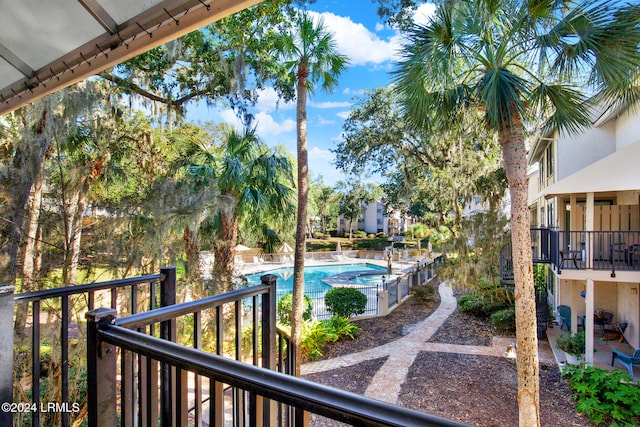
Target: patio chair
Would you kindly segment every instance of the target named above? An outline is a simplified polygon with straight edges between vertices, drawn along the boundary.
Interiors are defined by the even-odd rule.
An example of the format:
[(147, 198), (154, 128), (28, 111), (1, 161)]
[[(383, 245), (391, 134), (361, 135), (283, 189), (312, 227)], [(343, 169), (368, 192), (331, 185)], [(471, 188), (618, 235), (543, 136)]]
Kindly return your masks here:
[(557, 305), (557, 310), (559, 317), (561, 321), (561, 331), (564, 326), (566, 326), (568, 331), (571, 331), (571, 309), (569, 306), (563, 305), (559, 305), (558, 307)]
[(614, 316), (613, 312), (599, 309), (597, 309), (594, 315), (594, 325), (600, 326), (603, 336), (606, 334), (605, 329), (606, 325), (612, 325), (612, 321)]
[(627, 368), (631, 376), (633, 377), (633, 366), (640, 366), (640, 349), (636, 349), (633, 355), (627, 355), (617, 350), (612, 350), (612, 357), (611, 366), (613, 366), (616, 359), (620, 362), (620, 364)]

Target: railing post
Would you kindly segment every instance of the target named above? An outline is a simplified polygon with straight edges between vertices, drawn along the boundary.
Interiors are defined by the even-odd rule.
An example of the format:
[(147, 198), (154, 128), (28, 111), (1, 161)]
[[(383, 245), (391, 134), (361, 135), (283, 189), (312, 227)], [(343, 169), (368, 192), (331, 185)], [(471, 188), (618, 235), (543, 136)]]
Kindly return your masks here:
[(111, 323), (116, 317), (115, 309), (100, 308), (86, 313), (87, 325), (87, 384), (88, 406), (88, 427), (113, 426), (117, 425), (116, 401), (116, 346), (99, 341), (98, 329)]
[[(262, 367), (268, 369), (275, 371), (277, 358), (276, 349), (276, 303), (277, 295), (276, 288), (277, 276), (270, 274), (261, 276), (261, 284), (269, 286), (269, 292), (262, 295)], [(277, 402), (260, 398), (256, 398), (255, 402), (257, 406), (256, 411), (261, 410), (262, 416), (262, 425), (267, 426), (276, 425), (277, 406)], [(290, 354), (294, 353), (290, 347), (288, 350)], [(255, 417), (259, 417), (258, 412)]]
[[(6, 285), (8, 286), (0, 286), (0, 364), (3, 368), (3, 374), (0, 378), (0, 403), (13, 403), (13, 385), (14, 365), (13, 353), (14, 327), (13, 323), (14, 315), (14, 296), (15, 286)], [(11, 411), (0, 411), (0, 425), (7, 426), (13, 425), (13, 417)]]
[[(173, 425), (174, 417), (176, 413), (176, 407), (177, 395), (175, 386), (177, 383), (175, 368), (172, 368), (169, 364), (161, 363), (161, 384), (160, 397), (161, 423), (164, 427)], [(176, 304), (176, 267), (162, 267), (160, 272), (164, 276), (160, 283), (160, 306), (163, 307)], [(176, 319), (166, 320), (160, 323), (160, 336), (162, 339), (174, 342), (176, 341)]]

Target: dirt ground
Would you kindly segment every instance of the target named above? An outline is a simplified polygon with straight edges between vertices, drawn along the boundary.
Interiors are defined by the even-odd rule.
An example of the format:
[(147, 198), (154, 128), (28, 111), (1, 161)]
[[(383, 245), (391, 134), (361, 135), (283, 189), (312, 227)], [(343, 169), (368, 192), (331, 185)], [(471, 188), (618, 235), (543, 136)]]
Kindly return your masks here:
[[(517, 373), (515, 361), (511, 359), (450, 353), (421, 352), (411, 367), (406, 381), (402, 386), (398, 402), (402, 406), (477, 426), (518, 426), (517, 395)], [(394, 340), (407, 334), (411, 328), (432, 313), (439, 304), (439, 299), (424, 306), (411, 299), (385, 317), (356, 321), (362, 331), (355, 340), (342, 341), (325, 348), (324, 358), (331, 358), (371, 348)], [(576, 412), (570, 387), (555, 365), (540, 365), (540, 402), (541, 424), (545, 426), (591, 426), (586, 417)], [(433, 336), (430, 341), (468, 345), (490, 345), (492, 337), (499, 334), (489, 321), (481, 321), (456, 310)], [(384, 364), (385, 359), (379, 359), (344, 368), (308, 375), (304, 378), (356, 393), (363, 394), (377, 370)], [(313, 426), (332, 426), (340, 424), (314, 417)]]

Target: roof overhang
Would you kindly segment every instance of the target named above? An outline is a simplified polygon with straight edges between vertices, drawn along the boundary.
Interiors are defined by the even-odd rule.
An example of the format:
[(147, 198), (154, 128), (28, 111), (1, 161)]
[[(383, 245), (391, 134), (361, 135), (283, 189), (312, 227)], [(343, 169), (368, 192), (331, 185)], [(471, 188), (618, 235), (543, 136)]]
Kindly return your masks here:
[(589, 193), (614, 192), (640, 190), (640, 175), (638, 171), (640, 166), (640, 142), (636, 142), (615, 152), (544, 189), (538, 196), (551, 197), (561, 195), (579, 193)]
[(6, 113), (120, 63), (155, 47), (257, 3), (262, 0), (29, 0), (3, 1), (0, 17), (0, 115)]

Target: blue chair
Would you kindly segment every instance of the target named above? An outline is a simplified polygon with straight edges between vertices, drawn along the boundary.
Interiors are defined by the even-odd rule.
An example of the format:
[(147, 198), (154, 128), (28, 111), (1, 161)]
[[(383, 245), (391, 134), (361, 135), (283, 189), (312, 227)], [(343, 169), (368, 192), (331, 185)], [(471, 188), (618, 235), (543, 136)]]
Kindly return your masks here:
[(569, 306), (563, 305), (559, 305), (558, 307), (557, 305), (557, 310), (559, 317), (561, 321), (561, 331), (564, 326), (567, 326), (567, 330), (571, 332), (571, 309)]
[(622, 365), (628, 369), (630, 375), (633, 377), (633, 366), (640, 366), (640, 349), (636, 349), (633, 355), (627, 355), (617, 350), (612, 350), (612, 359), (611, 366), (613, 366), (616, 359), (617, 358), (621, 365)]

